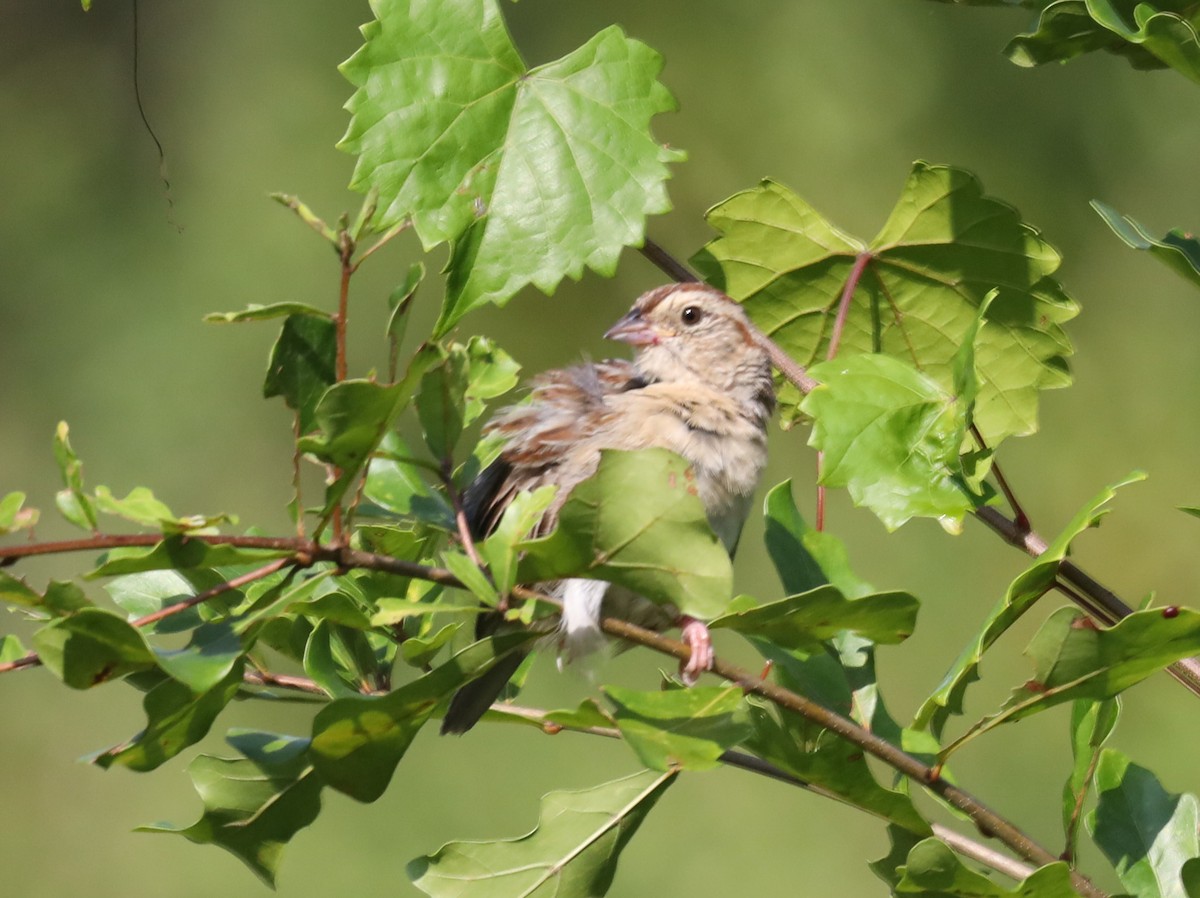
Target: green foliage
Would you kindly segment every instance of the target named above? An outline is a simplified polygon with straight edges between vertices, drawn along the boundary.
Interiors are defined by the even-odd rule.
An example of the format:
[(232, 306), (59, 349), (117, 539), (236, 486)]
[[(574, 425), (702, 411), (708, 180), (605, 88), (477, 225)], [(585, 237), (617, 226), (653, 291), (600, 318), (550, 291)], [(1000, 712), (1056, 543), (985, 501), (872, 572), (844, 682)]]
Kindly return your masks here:
[[(581, 792), (547, 794), (537, 829), (519, 840), (451, 844), (409, 865), (411, 879), (427, 895), (606, 895), (622, 850), (677, 776), (729, 765), (755, 771), (886, 820), (893, 848), (873, 867), (895, 895), (1056, 898), (1096, 892), (1074, 867), (1084, 829), (1137, 897), (1200, 895), (1196, 798), (1167, 794), (1152, 774), (1106, 746), (1117, 724), (1118, 698), (1143, 679), (1200, 651), (1200, 612), (1174, 607), (1141, 609), (1107, 628), (1071, 608), (1050, 612), (1027, 650), (1036, 670), (1000, 708), (948, 744), (942, 735), (1001, 636), (1062, 580), (1072, 541), (1101, 520), (1120, 483), (1102, 491), (1043, 549), (995, 465), (1002, 441), (1036, 431), (1040, 390), (1069, 385), (1067, 323), (1079, 309), (1056, 278), (1061, 256), (1034, 228), (963, 169), (917, 161), (883, 229), (869, 242), (844, 234), (792, 190), (767, 179), (714, 205), (707, 218), (718, 233), (694, 259), (703, 275), (742, 303), (762, 334), (809, 372), (781, 386), (783, 424), (809, 423), (821, 490), (843, 488), (892, 530), (914, 517), (933, 517), (953, 534), (972, 513), (994, 524), (1001, 494), (1013, 507), (1007, 540), (1035, 551), (906, 729), (890, 714), (875, 663), (879, 645), (902, 659), (921, 604), (912, 594), (867, 585), (835, 534), (804, 521), (787, 480), (766, 492), (764, 542), (783, 590), (765, 601), (734, 595), (731, 558), (711, 529), (688, 462), (666, 450), (602, 451), (596, 472), (564, 496), (552, 486), (514, 496), (491, 532), (471, 535), (472, 481), (500, 451), (495, 435), (476, 438), (489, 409), (516, 387), (520, 366), (488, 336), (450, 334), (470, 310), (507, 301), (530, 283), (547, 293), (588, 269), (611, 276), (623, 249), (644, 244), (647, 216), (668, 211), (668, 165), (684, 157), (653, 139), (651, 119), (674, 107), (656, 51), (610, 26), (553, 63), (527, 68), (494, 0), (374, 0), (361, 47), (341, 68), (354, 88), (343, 149), (357, 156), (352, 187), (367, 194), (358, 213), (329, 224), (296, 196), (275, 196), (338, 254), (337, 312), (289, 301), (207, 316), (219, 324), (281, 319), (261, 392), (282, 398), (295, 417), (290, 469), (296, 536), (220, 533), (238, 523), (231, 515), (177, 515), (147, 487), (88, 490), (64, 422), (52, 447), (63, 484), (54, 503), (84, 541), (0, 545), (0, 568), (40, 552), (103, 551), (87, 579), (102, 580), (109, 603), (96, 602), (73, 580), (38, 585), (0, 569), (0, 600), (31, 626), (33, 655), (15, 635), (0, 635), (0, 673), (39, 664), (72, 690), (120, 681), (140, 696), (144, 728), (89, 758), (97, 766), (151, 772), (199, 743), (233, 701), (293, 701), (307, 739), (245, 729), (228, 733), (237, 757), (194, 756), (188, 768), (205, 810), (190, 827), (145, 827), (227, 849), (270, 885), (289, 839), (317, 818), (326, 786), (363, 803), (379, 799), (428, 722), (441, 718), (457, 690), (490, 677), (524, 684), (534, 652), (558, 649), (559, 580), (599, 578), (663, 606), (662, 620), (690, 615), (717, 631), (719, 685), (595, 683), (595, 698), (558, 712), (499, 702), (483, 718), (490, 720), (618, 738), (647, 771)], [(1067, 861), (988, 821), (988, 809), (971, 797), (954, 805), (1037, 867), (1013, 887), (970, 869), (934, 831), (940, 807), (914, 798), (919, 787), (945, 799), (948, 755), (991, 729), (1070, 702), (1070, 767), (1060, 798)], [(1114, 0), (958, 0), (964, 5), (1020, 6), (1040, 13), (1036, 29), (1013, 40), (1007, 54), (1027, 66), (1102, 49), (1200, 81), (1200, 4)], [(425, 252), (449, 243), (441, 306), (422, 317), (413, 311), (439, 285), (425, 282), (426, 262), (412, 263), (386, 298), (387, 372), (349, 373), (350, 279), (374, 252), (409, 228)], [(1200, 285), (1200, 244), (1179, 230), (1156, 240), (1136, 221), (1093, 203), (1117, 236)], [(39, 519), (23, 491), (0, 495), (0, 537), (25, 536)], [(326, 490), (314, 509), (301, 509), (302, 463), (318, 465)], [(683, 650), (627, 623), (626, 639), (678, 656)], [(761, 674), (728, 663), (737, 653), (759, 657)]]
[(520, 840), (492, 842), (455, 842), (444, 846), (435, 854), (411, 862), (408, 875), (421, 890), (430, 896), (549, 895), (605, 896), (612, 881), (619, 856), (644, 819), (676, 777), (675, 772), (655, 773), (647, 771), (581, 792), (552, 792), (543, 798), (539, 826)]

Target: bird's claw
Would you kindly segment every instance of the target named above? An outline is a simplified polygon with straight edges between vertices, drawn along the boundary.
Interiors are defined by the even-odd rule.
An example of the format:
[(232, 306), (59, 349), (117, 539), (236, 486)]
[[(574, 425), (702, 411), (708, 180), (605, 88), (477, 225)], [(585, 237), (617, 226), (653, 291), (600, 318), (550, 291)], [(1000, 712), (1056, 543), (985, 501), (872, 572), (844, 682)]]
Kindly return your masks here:
[(680, 675), (685, 684), (689, 686), (694, 685), (702, 673), (712, 669), (714, 662), (714, 653), (710, 634), (705, 622), (684, 615), (680, 622), (681, 639), (692, 650), (689, 659), (685, 662), (681, 662)]

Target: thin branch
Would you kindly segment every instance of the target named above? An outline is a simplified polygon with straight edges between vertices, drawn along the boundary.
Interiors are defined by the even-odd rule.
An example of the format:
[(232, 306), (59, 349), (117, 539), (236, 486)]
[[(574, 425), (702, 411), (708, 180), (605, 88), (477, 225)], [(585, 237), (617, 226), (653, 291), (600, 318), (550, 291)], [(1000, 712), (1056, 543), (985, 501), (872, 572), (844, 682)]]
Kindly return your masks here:
[(200, 604), (224, 593), (239, 589), (248, 584), (267, 577), (286, 566), (297, 564), (293, 556), (276, 560), (250, 572), (234, 578), (179, 602), (132, 621), (133, 626), (141, 628)]
[(700, 280), (688, 267), (675, 258), (658, 244), (647, 237), (640, 249), (641, 254), (654, 264), (662, 271), (677, 282), (686, 283), (696, 282)]
[(385, 233), (373, 244), (364, 251), (353, 264), (351, 273), (355, 272), (370, 256), (389, 242), (396, 236), (409, 228), (412, 223), (408, 218), (394, 226)]
[(870, 251), (863, 251), (856, 256), (854, 264), (844, 286), (830, 339), (826, 359), (832, 359), (836, 357), (854, 293), (868, 264), (875, 257)]
[(263, 687), (275, 687), (299, 691), (328, 698), (327, 693), (311, 679), (289, 675), (273, 673), (264, 669), (256, 668), (256, 669), (244, 671), (243, 679), (247, 684)]
[[(993, 458), (991, 469), (1001, 490), (1014, 514), (1014, 522), (1018, 530), (1027, 532), (1032, 530), (1031, 522), (1024, 509), (1017, 499), (1015, 493), (1009, 484), (1000, 467), (999, 463)], [(976, 424), (972, 421), (971, 430), (973, 435), (981, 450), (986, 452), (989, 448)]]
[(42, 661), (36, 652), (29, 652), (26, 655), (8, 662), (0, 663), (0, 674), (6, 673), (15, 670), (24, 669), (41, 665)]

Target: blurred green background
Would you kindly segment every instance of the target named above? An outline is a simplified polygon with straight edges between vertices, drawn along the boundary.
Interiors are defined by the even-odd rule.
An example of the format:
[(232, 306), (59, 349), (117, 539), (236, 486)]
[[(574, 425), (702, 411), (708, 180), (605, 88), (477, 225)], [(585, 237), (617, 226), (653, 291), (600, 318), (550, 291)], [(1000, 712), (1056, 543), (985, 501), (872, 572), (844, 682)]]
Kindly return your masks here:
[[(146, 110), (166, 149), (174, 208), (168, 209), (153, 143), (139, 120), (132, 83), (132, 16), (127, 0), (99, 0), (87, 15), (71, 0), (4, 0), (0, 15), (0, 494), (22, 488), (46, 512), (38, 537), (69, 536), (51, 511), (58, 478), (50, 447), (56, 422), (67, 419), (90, 485), (150, 486), (179, 513), (231, 511), (271, 532), (286, 530), (291, 426), (282, 403), (259, 398), (273, 327), (203, 325), (203, 313), (291, 299), (332, 306), (338, 281), (334, 254), (266, 194), (292, 191), (330, 219), (359, 203), (346, 189), (353, 160), (333, 147), (346, 126), (349, 89), (334, 67), (356, 49), (366, 2), (141, 2), (141, 88)], [(557, 58), (612, 21), (661, 51), (682, 112), (657, 120), (657, 135), (691, 154), (670, 185), (676, 211), (649, 223), (653, 238), (684, 257), (710, 236), (701, 216), (706, 207), (768, 175), (785, 181), (841, 227), (868, 239), (885, 220), (914, 158), (975, 170), (989, 193), (1013, 203), (1065, 253), (1061, 277), (1084, 311), (1068, 328), (1077, 348), (1075, 387), (1044, 396), (1041, 434), (1005, 446), (1000, 459), (1039, 528), (1048, 537), (1105, 484), (1141, 467), (1151, 479), (1122, 493), (1103, 529), (1080, 540), (1076, 559), (1134, 603), (1155, 589), (1161, 602), (1192, 603), (1200, 525), (1172, 507), (1200, 501), (1197, 473), (1200, 296), (1171, 272), (1118, 243), (1086, 204), (1098, 197), (1153, 228), (1200, 226), (1200, 90), (1172, 73), (1137, 73), (1107, 55), (1035, 72), (1012, 67), (998, 51), (1028, 21), (1021, 12), (957, 8), (916, 0), (522, 2), (503, 9), (530, 64)], [(139, 822), (191, 823), (199, 809), (180, 758), (151, 776), (99, 771), (74, 759), (127, 737), (141, 726), (140, 695), (119, 686), (74, 694), (37, 669), (0, 678), (0, 868), (7, 893), (40, 896), (258, 895), (266, 892), (231, 856), (178, 839), (131, 834)], [(533, 827), (542, 792), (590, 786), (637, 766), (619, 743), (496, 728), (456, 740), (423, 733), (382, 800), (368, 807), (329, 793), (324, 814), (288, 847), (278, 884), (280, 895), (416, 894), (403, 875), (405, 862), (453, 838), (516, 836)], [(612, 895), (848, 896), (885, 894), (863, 863), (886, 850), (882, 825), (836, 804), (735, 771), (685, 776), (657, 808), (623, 859)], [(881, 651), (881, 673), (894, 714), (908, 717), (1025, 560), (973, 523), (956, 539), (924, 521), (888, 536), (873, 517), (833, 495), (828, 526), (846, 540), (858, 571), (880, 587), (910, 589), (924, 600), (920, 628), (906, 645)], [(631, 251), (614, 279), (565, 283), (552, 299), (527, 290), (507, 309), (470, 315), (460, 331), (492, 334), (531, 371), (613, 351), (598, 336), (659, 273)], [(1052, 845), (1058, 844), (1058, 793), (1067, 769), (1065, 708), (993, 735), (956, 759), (959, 780)], [(1164, 676), (1135, 689), (1114, 743), (1156, 771), (1171, 790), (1200, 790), (1192, 745), (1200, 735), (1200, 706)], [(383, 366), (384, 298), (419, 252), (408, 238), (366, 264), (353, 289), (354, 371)], [(1035, 627), (1030, 620), (1002, 642), (968, 708), (984, 714), (1028, 673), (1019, 651)], [(799, 431), (774, 436), (770, 483), (792, 476), (802, 509), (812, 509), (814, 460)], [(779, 590), (751, 523), (737, 565), (740, 589), (768, 598)], [(559, 676), (544, 662), (529, 701), (573, 704), (592, 688), (582, 671)], [(225, 723), (306, 733), (304, 709), (235, 707)], [(631, 683), (652, 684), (655, 664), (632, 653), (612, 662)], [(86, 557), (19, 567), (37, 582), (83, 568)], [(432, 323), (438, 291), (425, 290), (419, 320)], [(28, 633), (15, 616), (0, 631)], [(223, 750), (219, 732), (204, 747)]]

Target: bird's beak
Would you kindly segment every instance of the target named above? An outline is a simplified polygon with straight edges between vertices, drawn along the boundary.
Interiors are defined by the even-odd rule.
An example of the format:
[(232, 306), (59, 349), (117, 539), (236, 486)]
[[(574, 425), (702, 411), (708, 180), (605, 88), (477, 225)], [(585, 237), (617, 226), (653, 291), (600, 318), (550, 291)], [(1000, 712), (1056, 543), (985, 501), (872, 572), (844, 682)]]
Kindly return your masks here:
[(605, 333), (604, 337), (611, 340), (624, 342), (634, 346), (641, 346), (654, 345), (660, 342), (660, 336), (652, 326), (642, 318), (639, 312), (635, 309), (625, 315)]

